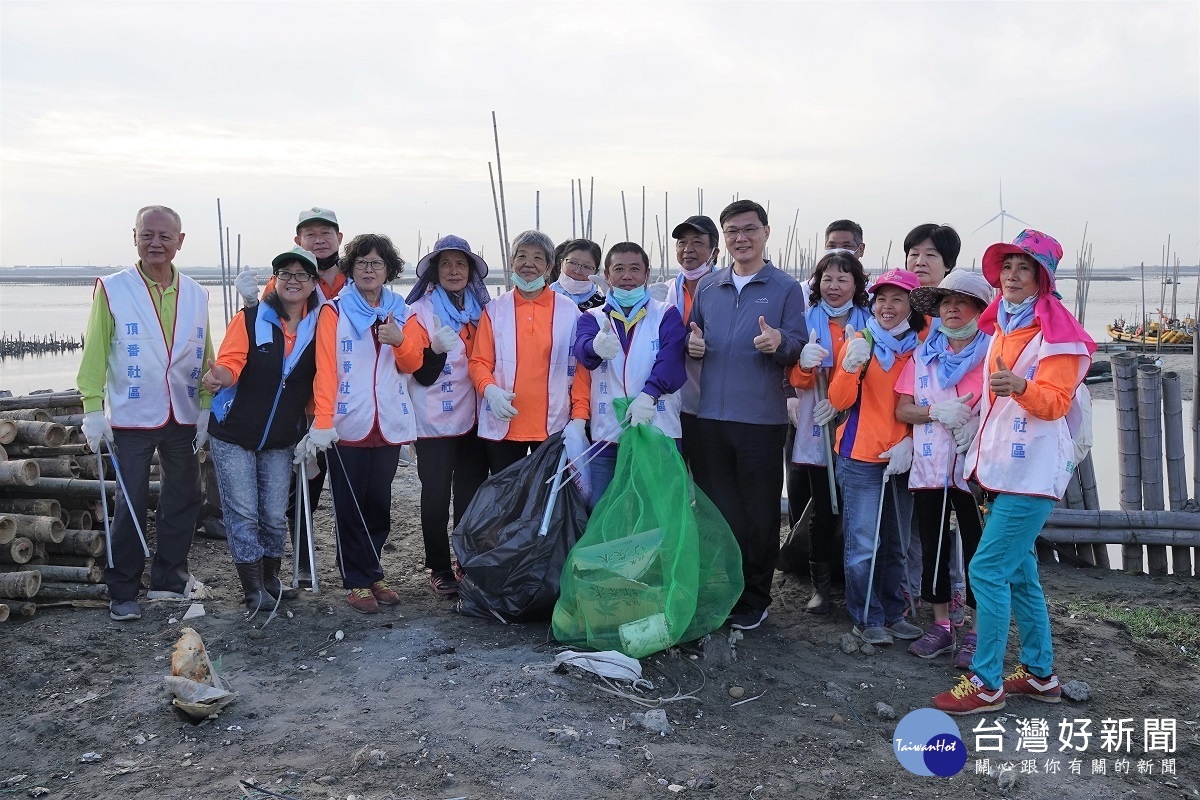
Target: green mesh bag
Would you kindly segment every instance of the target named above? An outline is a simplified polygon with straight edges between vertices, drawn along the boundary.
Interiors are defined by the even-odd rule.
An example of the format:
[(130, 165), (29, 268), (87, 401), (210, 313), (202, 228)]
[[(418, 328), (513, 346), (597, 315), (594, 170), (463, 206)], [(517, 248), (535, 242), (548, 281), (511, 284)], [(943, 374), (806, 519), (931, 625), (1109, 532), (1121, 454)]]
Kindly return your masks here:
[(743, 591), (741, 552), (727, 524), (713, 505), (692, 483), (674, 441), (652, 426), (641, 424), (622, 433), (614, 479), (593, 511), (584, 534), (569, 553), (562, 574), (559, 597), (552, 618), (553, 634), (560, 642), (603, 650), (614, 649), (638, 659), (684, 640), (696, 639), (721, 626)]

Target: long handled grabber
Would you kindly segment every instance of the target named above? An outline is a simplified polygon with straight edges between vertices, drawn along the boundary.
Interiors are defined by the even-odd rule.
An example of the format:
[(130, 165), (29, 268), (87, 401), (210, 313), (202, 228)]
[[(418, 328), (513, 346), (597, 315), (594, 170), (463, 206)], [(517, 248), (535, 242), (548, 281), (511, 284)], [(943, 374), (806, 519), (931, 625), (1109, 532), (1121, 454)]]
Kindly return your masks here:
[[(382, 571), (382, 564), (380, 554), (376, 549), (371, 538), (371, 534), (360, 505), (353, 489), (350, 485), (349, 476), (339, 450), (335, 443), (331, 448), (341, 466), (342, 475), (349, 490), (350, 496), (362, 525), (363, 535), (367, 538), (368, 547), (375, 559), (377, 567)], [(340, 547), (340, 530), (337, 523), (336, 500), (333, 488), (337, 483), (332, 481), (330, 495), (334, 513), (335, 539), (338, 545), (337, 558), (340, 571), (345, 579), (345, 566)], [(312, 547), (310, 535), (310, 548)], [(305, 497), (309, 497), (306, 492)]]
[(950, 461), (944, 481), (943, 496), (939, 521), (939, 531), (932, 586), (933, 593), (937, 594), (937, 584), (943, 545), (944, 534), (946, 525), (946, 517), (948, 502), (948, 488), (957, 461), (956, 444), (953, 438), (950, 440)]
[(564, 445), (555, 475), (555, 480), (548, 497), (546, 507), (538, 533), (539, 537), (543, 537), (547, 535), (552, 514), (558, 494), (564, 483), (564, 474), (567, 462), (567, 453)]
[[(829, 426), (831, 422), (821, 426), (822, 437), (824, 448), (832, 514), (836, 516), (840, 513), (838, 501), (832, 445), (832, 437)], [(818, 401), (827, 399), (827, 392), (826, 377), (822, 368), (818, 367), (816, 381), (816, 389)]]
[(877, 522), (875, 530), (866, 595), (864, 603), (863, 618), (863, 623), (866, 627), (869, 613), (869, 606), (873, 588), (873, 580), (880, 538), (883, 508), (890, 476), (885, 473), (881, 488), (877, 514)]
[(107, 554), (107, 562), (109, 569), (114, 567), (112, 549), (112, 533), (108, 515), (103, 456), (104, 444), (108, 445), (109, 454), (113, 461), (114, 473), (120, 490), (120, 494), (129, 510), (136, 531), (143, 549), (144, 556), (148, 558), (150, 554), (145, 536), (142, 529), (138, 515), (132, 505), (123, 478), (113, 442), (102, 438), (97, 454), (100, 488)]
[(302, 471), (300, 475), (300, 489), (307, 535), (307, 556), (309, 569), (312, 580), (311, 591), (315, 594), (319, 593), (318, 572), (315, 556), (315, 533), (313, 523), (310, 489), (306, 474)]
[(300, 549), (301, 528), (302, 524), (306, 533), (307, 545), (306, 557), (312, 581), (311, 592), (319, 593), (317, 570), (315, 560), (315, 546), (313, 540), (313, 529), (311, 509), (305, 466), (303, 462), (296, 467), (295, 508), (293, 551), (292, 589), (299, 589)]

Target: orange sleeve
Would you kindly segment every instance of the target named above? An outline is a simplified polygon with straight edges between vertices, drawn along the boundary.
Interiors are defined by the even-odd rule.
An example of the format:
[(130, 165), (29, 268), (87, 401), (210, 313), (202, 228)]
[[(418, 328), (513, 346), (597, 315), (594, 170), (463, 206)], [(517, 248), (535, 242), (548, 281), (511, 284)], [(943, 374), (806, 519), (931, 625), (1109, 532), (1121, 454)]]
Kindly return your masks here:
[(816, 370), (805, 370), (800, 367), (799, 361), (789, 369), (789, 377), (790, 383), (793, 387), (806, 390), (814, 388), (816, 381)]
[(394, 359), (398, 369), (402, 372), (410, 374), (421, 367), (424, 356), (424, 346), (417, 347), (417, 340), (409, 337), (407, 333), (408, 321), (404, 325), (405, 337), (401, 344), (392, 347)]
[(333, 305), (327, 304), (321, 307), (317, 328), (316, 343), (316, 376), (314, 382), (313, 403), (316, 428), (327, 429), (333, 427), (333, 416), (337, 382), (336, 346), (338, 314)]
[(590, 407), (591, 371), (577, 364), (571, 390), (571, 419), (590, 419)]
[(493, 373), (495, 368), (495, 344), (489, 315), (485, 309), (481, 315), (476, 333), (474, 345), (468, 364), (468, 372), (478, 394), (482, 397), (486, 388), (491, 385), (496, 383)]
[(1015, 397), (1017, 403), (1037, 418), (1050, 421), (1062, 418), (1066, 415), (1072, 403), (1077, 386), (1080, 367), (1083, 356), (1067, 354), (1048, 356), (1039, 362), (1034, 380), (1027, 381), (1025, 392)]
[(429, 336), (423, 325), (416, 314), (411, 314), (403, 326), (403, 330), (406, 338), (406, 342), (411, 339), (419, 352), (423, 352), (430, 344)]
[[(853, 372), (847, 372), (841, 365), (840, 357), (835, 357), (833, 366), (831, 370), (831, 378), (828, 390), (828, 398), (834, 407), (840, 411), (850, 408), (857, 399), (860, 379), (862, 374), (860, 369)], [(861, 334), (857, 334), (855, 338), (862, 338)]]
[(249, 344), (244, 312), (239, 310), (230, 322), (218, 353), (215, 365), (228, 368), (232, 372), (234, 384), (238, 381), (247, 361)]

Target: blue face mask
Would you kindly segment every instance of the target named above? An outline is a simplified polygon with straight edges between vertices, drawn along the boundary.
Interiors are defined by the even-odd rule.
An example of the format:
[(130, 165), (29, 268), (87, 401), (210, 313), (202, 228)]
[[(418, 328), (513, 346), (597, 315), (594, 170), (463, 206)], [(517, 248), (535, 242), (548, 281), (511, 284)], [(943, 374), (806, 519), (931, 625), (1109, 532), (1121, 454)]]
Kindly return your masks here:
[(517, 272), (512, 272), (512, 279), (516, 287), (520, 290), (526, 292), (533, 292), (538, 291), (545, 287), (546, 283), (546, 279), (544, 274), (540, 276), (532, 281), (527, 281), (521, 277)]
[(625, 308), (632, 307), (641, 301), (646, 296), (646, 288), (645, 285), (630, 289), (611, 288), (609, 293), (613, 300), (621, 306)]

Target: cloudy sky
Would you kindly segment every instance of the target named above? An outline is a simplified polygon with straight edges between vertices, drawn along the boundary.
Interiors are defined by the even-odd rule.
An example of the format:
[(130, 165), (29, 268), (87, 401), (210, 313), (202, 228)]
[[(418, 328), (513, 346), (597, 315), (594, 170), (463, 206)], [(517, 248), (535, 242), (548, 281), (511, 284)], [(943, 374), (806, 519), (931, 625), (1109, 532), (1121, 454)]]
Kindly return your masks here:
[(162, 202), (183, 214), (187, 239), (178, 261), (185, 266), (217, 263), (216, 197), (221, 197), (226, 225), (242, 236), (244, 263), (260, 265), (291, 245), (296, 213), (315, 204), (336, 209), (345, 233), (387, 232), (408, 259), (440, 233), (458, 233), (493, 262), (499, 249), (487, 164), (494, 159), (490, 111), (498, 112), (510, 236), (535, 224), (535, 192), (541, 191), (541, 227), (557, 241), (571, 236), (570, 179), (595, 177), (594, 239), (625, 239), (620, 192), (625, 191), (631, 239), (641, 240), (642, 186), (648, 195), (646, 245), (657, 241), (655, 222), (666, 227), (697, 211), (697, 188), (713, 218), (735, 193), (770, 205), (773, 244), (781, 249), (794, 218), (805, 246), (833, 218), (851, 217), (866, 228), (868, 267), (877, 267), (892, 241), (893, 266), (907, 230), (927, 220), (952, 224), (963, 234), (966, 265), (1000, 235), (998, 225), (971, 232), (999, 211), (999, 181), (1009, 213), (1061, 239), (1071, 261), (1087, 222), (1098, 266), (1159, 262), (1168, 234), (1185, 264), (1200, 259), (1200, 15), (1197, 2), (1037, 3), (1000, 2), (546, 3), (0, 2), (0, 264), (128, 264), (133, 256), (130, 230), (137, 207)]

